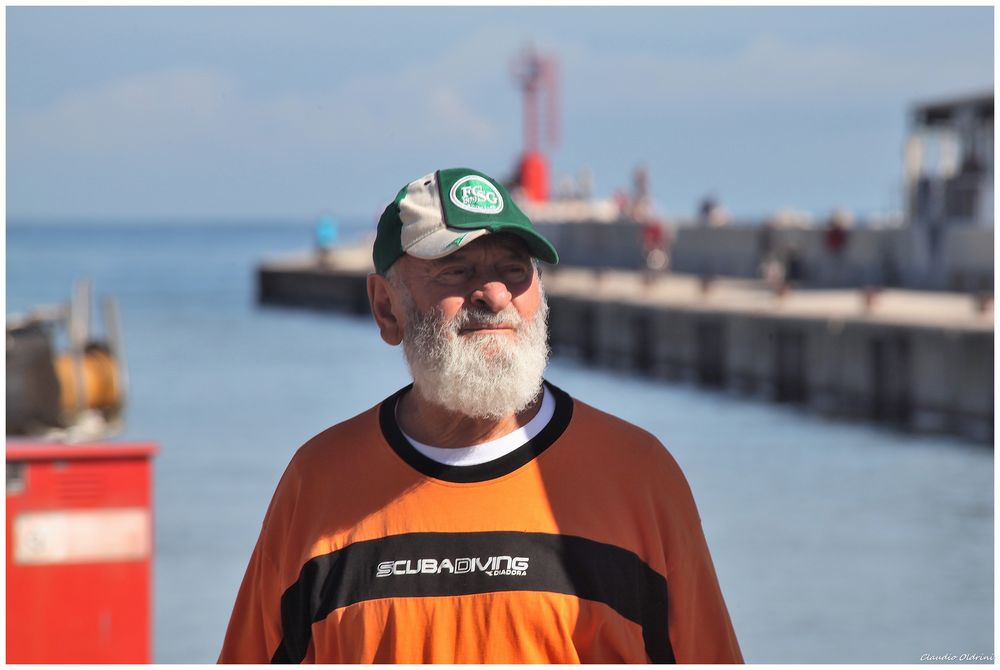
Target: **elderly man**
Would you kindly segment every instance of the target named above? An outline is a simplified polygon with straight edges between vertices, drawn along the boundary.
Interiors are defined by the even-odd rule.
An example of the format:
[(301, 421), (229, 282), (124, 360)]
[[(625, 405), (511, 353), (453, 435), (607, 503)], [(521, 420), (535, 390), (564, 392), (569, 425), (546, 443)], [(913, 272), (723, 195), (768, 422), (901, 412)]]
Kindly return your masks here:
[(675, 461), (653, 435), (574, 399), (542, 378), (547, 359), (547, 307), (535, 259), (556, 264), (557, 252), (520, 211), (500, 182), (471, 169), (446, 169), (418, 179), (402, 188), (380, 218), (368, 290), (372, 311), (382, 337), (389, 345), (402, 345), (414, 381), (368, 411), (322, 432), (297, 451), (277, 487), (237, 598), (220, 658), (220, 662), (423, 662), (470, 663), (658, 662), (717, 663), (742, 661), (687, 482)]

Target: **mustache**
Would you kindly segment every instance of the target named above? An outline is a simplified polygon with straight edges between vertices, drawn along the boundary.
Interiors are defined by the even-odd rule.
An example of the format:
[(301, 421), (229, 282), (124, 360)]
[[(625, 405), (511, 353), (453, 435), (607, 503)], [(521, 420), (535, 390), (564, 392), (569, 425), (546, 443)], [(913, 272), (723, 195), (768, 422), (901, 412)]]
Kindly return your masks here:
[(495, 313), (486, 308), (478, 307), (464, 308), (456, 314), (448, 325), (448, 330), (455, 333), (471, 325), (500, 326), (511, 325), (518, 328), (524, 323), (524, 319), (513, 306), (509, 306), (500, 312)]

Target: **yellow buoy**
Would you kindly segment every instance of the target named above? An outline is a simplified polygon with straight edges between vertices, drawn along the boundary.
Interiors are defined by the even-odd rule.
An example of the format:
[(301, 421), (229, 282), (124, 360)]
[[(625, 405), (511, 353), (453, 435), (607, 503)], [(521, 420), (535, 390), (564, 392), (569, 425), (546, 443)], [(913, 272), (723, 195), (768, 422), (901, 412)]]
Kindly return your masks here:
[[(70, 353), (60, 354), (56, 361), (56, 370), (61, 389), (61, 406), (63, 410), (72, 412), (83, 409), (111, 409), (121, 405), (121, 388), (118, 364), (106, 348), (98, 346), (91, 346), (85, 351), (79, 365), (76, 356)], [(77, 395), (82, 390), (82, 398)]]

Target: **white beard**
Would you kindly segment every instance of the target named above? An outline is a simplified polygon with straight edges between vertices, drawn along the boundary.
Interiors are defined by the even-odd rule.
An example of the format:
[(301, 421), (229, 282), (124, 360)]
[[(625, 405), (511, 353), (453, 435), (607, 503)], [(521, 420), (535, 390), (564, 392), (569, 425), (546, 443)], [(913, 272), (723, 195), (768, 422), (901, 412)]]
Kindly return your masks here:
[[(425, 313), (418, 312), (404, 287), (402, 293), (407, 322), (403, 340), (404, 354), (414, 380), (414, 387), (423, 398), (446, 409), (474, 418), (501, 419), (517, 414), (527, 408), (538, 396), (548, 358), (547, 325), (548, 306), (543, 292), (538, 312), (529, 320), (524, 320), (512, 305), (497, 314), (485, 309), (462, 310), (449, 323), (437, 308)], [(500, 333), (459, 335), (460, 329), (471, 323), (490, 325), (514, 325), (514, 336)]]

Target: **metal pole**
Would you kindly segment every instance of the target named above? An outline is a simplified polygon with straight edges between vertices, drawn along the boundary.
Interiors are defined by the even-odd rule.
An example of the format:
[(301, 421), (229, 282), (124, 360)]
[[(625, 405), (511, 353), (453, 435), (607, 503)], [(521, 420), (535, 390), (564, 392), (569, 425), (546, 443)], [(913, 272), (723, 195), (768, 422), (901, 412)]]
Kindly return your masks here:
[(120, 322), (120, 315), (117, 302), (113, 297), (109, 296), (104, 299), (103, 307), (105, 326), (105, 333), (117, 374), (119, 403), (119, 409), (124, 406), (125, 400), (128, 394), (129, 379), (125, 356), (124, 343)]
[(83, 278), (75, 282), (73, 295), (70, 306), (69, 333), (71, 355), (73, 359), (75, 395), (75, 408), (78, 412), (86, 406), (85, 397), (84, 368), (83, 364), (85, 347), (89, 338), (89, 328), (91, 304), (91, 285), (89, 279)]

